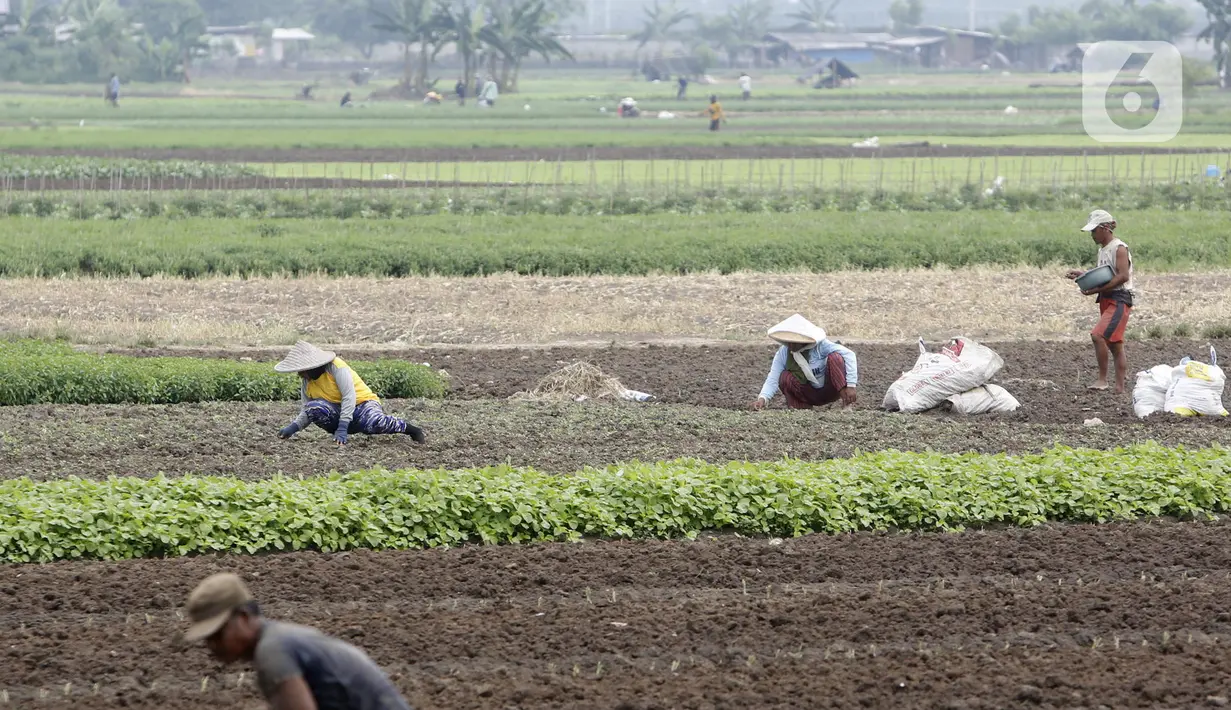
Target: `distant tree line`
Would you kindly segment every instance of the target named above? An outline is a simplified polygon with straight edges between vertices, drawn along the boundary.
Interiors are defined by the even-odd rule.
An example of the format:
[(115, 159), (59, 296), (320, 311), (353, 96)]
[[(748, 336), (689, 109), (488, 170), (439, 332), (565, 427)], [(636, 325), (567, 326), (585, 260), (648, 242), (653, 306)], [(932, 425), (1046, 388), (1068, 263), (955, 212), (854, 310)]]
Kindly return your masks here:
[[(0, 76), (26, 82), (104, 81), (113, 71), (126, 79), (153, 81), (188, 81), (193, 64), (208, 53), (205, 26), (262, 26), (267, 34), (274, 27), (307, 27), (319, 35), (332, 36), (368, 59), (379, 44), (398, 43), (402, 49), (404, 86), (422, 91), (429, 87), (429, 67), (446, 46), (455, 46), (467, 86), (479, 72), (493, 76), (504, 91), (516, 91), (522, 65), (529, 57), (571, 59), (569, 52), (558, 40), (553, 29), (581, 9), (580, 0), (11, 0), (12, 13), (0, 21), (8, 25), (0, 40)], [(1193, 20), (1182, 8), (1158, 0), (1089, 0), (1077, 7), (1035, 6), (1002, 22), (998, 32), (1016, 43), (1058, 45), (1097, 40), (1172, 40), (1190, 29)], [(722, 52), (730, 65), (755, 57), (774, 14), (776, 0), (737, 0), (723, 12), (709, 17), (684, 8), (677, 0), (651, 0), (644, 8), (640, 28), (632, 37), (661, 60), (669, 41), (683, 44), (693, 73), (706, 70)], [(1225, 80), (1231, 70), (1231, 0), (1200, 0), (1208, 21), (1198, 37), (1212, 44), (1219, 76)], [(832, 31), (842, 29), (834, 14), (841, 0), (798, 0), (787, 15), (794, 31)], [(923, 22), (923, 0), (894, 0), (890, 9), (891, 30), (905, 34)]]

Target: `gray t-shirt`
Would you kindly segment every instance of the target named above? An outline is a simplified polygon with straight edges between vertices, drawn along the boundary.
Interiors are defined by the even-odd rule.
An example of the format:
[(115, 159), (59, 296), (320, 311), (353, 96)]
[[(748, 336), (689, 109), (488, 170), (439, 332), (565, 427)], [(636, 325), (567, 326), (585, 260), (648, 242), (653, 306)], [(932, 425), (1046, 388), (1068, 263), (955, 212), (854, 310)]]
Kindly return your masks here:
[(362, 650), (312, 628), (290, 623), (265, 620), (254, 655), (254, 662), (261, 691), (267, 699), (272, 699), (278, 687), (286, 680), (302, 676), (309, 687), (320, 710), (412, 710), (382, 670)]

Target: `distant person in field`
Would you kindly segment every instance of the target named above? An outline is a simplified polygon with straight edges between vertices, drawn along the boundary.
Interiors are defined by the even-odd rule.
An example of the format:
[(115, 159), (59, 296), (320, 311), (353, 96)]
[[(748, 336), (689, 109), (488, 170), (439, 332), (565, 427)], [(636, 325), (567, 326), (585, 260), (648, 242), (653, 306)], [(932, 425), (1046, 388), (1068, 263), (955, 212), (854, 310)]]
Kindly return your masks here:
[[(1109, 213), (1103, 210), (1093, 210), (1081, 231), (1089, 232), (1098, 248), (1097, 266), (1112, 266), (1114, 277), (1104, 286), (1082, 291), (1082, 295), (1095, 295), (1100, 312), (1099, 321), (1091, 332), (1099, 373), (1098, 380), (1088, 389), (1103, 390), (1109, 389), (1108, 376), (1109, 358), (1115, 357), (1115, 393), (1124, 392), (1128, 366), (1124, 343), (1124, 334), (1133, 307), (1134, 293), (1132, 257), (1127, 245), (1113, 234), (1118, 224)], [(1075, 279), (1085, 273), (1081, 268), (1067, 271), (1067, 278)]]
[(352, 106), (352, 97), (351, 92), (347, 91), (344, 94), (340, 102), (340, 107), (347, 108)]
[(750, 76), (745, 72), (740, 75), (738, 82), (742, 93), (742, 100), (746, 101), (750, 100), (752, 88), (752, 81)]
[(678, 78), (677, 100), (685, 100), (688, 82), (686, 77), (681, 75)]
[(113, 107), (118, 107), (118, 100), (120, 89), (120, 81), (117, 75), (113, 73), (110, 78), (106, 88), (106, 101), (110, 103)]
[(720, 124), (726, 122), (725, 114), (721, 105), (716, 95), (710, 95), (710, 103), (707, 109), (707, 114), (710, 121), (710, 131), (718, 131)]
[(298, 374), (301, 379), (300, 397), (301, 409), (296, 419), (277, 433), (281, 439), (289, 439), (312, 423), (331, 434), (339, 446), (347, 444), (349, 434), (405, 434), (421, 445), (426, 439), (422, 429), (399, 418), (384, 414), (378, 398), (359, 376), (335, 353), (322, 350), (304, 341), (298, 341), (284, 360), (274, 366), (277, 372)]
[(780, 390), (783, 394), (788, 407), (794, 409), (806, 409), (839, 401), (846, 406), (855, 404), (857, 400), (858, 369), (855, 353), (846, 347), (828, 340), (825, 331), (798, 313), (769, 329), (768, 336), (781, 344), (772, 362), (770, 371), (757, 398), (752, 405), (753, 410), (763, 410)]
[(481, 103), (489, 107), (494, 107), (494, 104), (498, 97), (499, 91), (497, 84), (493, 77), (489, 77), (483, 86), (482, 92), (479, 97)]
[(209, 576), (197, 586), (186, 602), (186, 612), (191, 624), (184, 637), (189, 642), (203, 641), (211, 654), (222, 663), (247, 662), (255, 668), (258, 688), (274, 710), (411, 710), (410, 706), (380, 667), (359, 648), (310, 627), (267, 619), (262, 616), (259, 606), (240, 577), (229, 572)]
[(465, 105), (466, 92), (467, 88), (463, 78), (459, 78), (455, 86), (455, 91), (460, 107)]

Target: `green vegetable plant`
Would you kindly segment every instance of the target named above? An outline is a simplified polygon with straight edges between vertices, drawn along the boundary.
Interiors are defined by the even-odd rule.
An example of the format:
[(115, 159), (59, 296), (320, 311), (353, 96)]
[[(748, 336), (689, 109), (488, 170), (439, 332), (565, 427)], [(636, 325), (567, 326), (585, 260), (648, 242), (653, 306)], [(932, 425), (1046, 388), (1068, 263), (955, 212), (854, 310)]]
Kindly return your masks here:
[(221, 477), (69, 479), (37, 483), (25, 478), (0, 483), (0, 562), (35, 562), (71, 558), (119, 559), (221, 552), (253, 553), (284, 550), (402, 549), (471, 543), (489, 544), (591, 538), (690, 538), (708, 530), (779, 536), (871, 530), (954, 530), (988, 524), (1036, 525), (1050, 521), (1104, 522), (1154, 516), (1205, 518), (1227, 511), (1231, 501), (1231, 457), (1224, 448), (1184, 449), (1150, 443), (1110, 451), (1061, 448), (1025, 456), (882, 452), (841, 460), (711, 464), (695, 460), (626, 464), (561, 476), (505, 466), (457, 471), (371, 470), (304, 479), (279, 477), (251, 482)]
[[(289, 400), (299, 397), (298, 377), (274, 372), (271, 363), (236, 362), (231, 360), (170, 357), (148, 358), (80, 353), (66, 344), (37, 341), (0, 341), (0, 355), (8, 375), (0, 383), (0, 406), (46, 403), (71, 404), (166, 404), (211, 401), (266, 401)], [(427, 366), (389, 360), (349, 363), (379, 395), (392, 398), (442, 397), (447, 389), (444, 380)]]

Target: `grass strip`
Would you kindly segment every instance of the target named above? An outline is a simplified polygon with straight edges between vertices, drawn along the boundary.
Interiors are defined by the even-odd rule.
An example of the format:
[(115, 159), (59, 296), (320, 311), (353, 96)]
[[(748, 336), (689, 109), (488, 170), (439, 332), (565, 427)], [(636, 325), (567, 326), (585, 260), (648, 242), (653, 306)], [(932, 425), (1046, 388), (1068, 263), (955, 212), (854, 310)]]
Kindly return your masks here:
[(74, 558), (120, 559), (218, 552), (263, 552), (283, 550), (403, 549), (467, 543), (507, 543), (584, 538), (688, 538), (707, 530), (782, 536), (874, 530), (954, 530), (981, 524), (1037, 525), (1048, 521), (1103, 522), (1161, 515), (1195, 518), (1226, 511), (1231, 500), (1231, 458), (1225, 448), (1183, 449), (1149, 443), (1110, 451), (1058, 447), (1041, 454), (1027, 456), (878, 452), (843, 460), (711, 464), (695, 460), (631, 464), (558, 476), (506, 466), (456, 471), (372, 470), (307, 479), (276, 478), (253, 482), (219, 477), (69, 479), (39, 483), (22, 478), (0, 484), (0, 561), (27, 562)]
[(0, 179), (7, 180), (12, 184), (20, 184), (29, 180), (107, 180), (111, 181), (161, 178), (176, 179), (236, 178), (263, 174), (255, 167), (190, 160), (162, 160), (108, 159), (74, 156), (32, 156), (0, 155)]
[[(299, 380), (296, 376), (273, 372), (272, 363), (237, 362), (229, 360), (170, 357), (148, 358), (80, 353), (65, 344), (36, 341), (0, 341), (0, 357), (5, 363), (6, 377), (0, 380), (0, 405), (55, 404), (166, 404), (214, 401), (271, 401), (296, 399), (299, 395)], [(351, 363), (356, 371), (379, 396), (395, 398), (443, 397), (446, 387), (444, 380), (427, 366), (389, 360)]]
[[(616, 217), (577, 215), (494, 216), (438, 215), (404, 219), (352, 220), (167, 219), (75, 222), (23, 219), (0, 231), (0, 275), (12, 277), (85, 276), (297, 276), (306, 275), (401, 277), (419, 275), (470, 276), (503, 273), (561, 276), (804, 271), (821, 272), (863, 269), (1092, 264), (1097, 251), (1078, 229), (1094, 201), (1076, 208), (1046, 212), (974, 210), (927, 213), (897, 211), (816, 213), (804, 211), (768, 215), (735, 213), (700, 217), (688, 214), (656, 214)], [(1154, 271), (1231, 267), (1231, 242), (1224, 210), (1122, 210), (1112, 207), (1139, 266)]]

